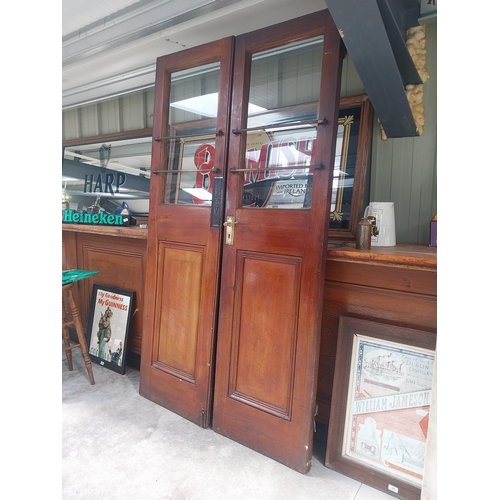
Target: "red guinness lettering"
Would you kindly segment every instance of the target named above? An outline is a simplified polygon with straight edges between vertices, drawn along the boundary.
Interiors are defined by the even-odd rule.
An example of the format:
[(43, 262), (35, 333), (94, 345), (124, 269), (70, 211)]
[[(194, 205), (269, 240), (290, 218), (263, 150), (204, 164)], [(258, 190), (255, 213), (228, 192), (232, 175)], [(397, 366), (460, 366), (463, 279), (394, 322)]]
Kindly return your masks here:
[[(246, 166), (247, 170), (244, 174), (244, 186), (268, 180), (288, 178), (296, 174), (307, 174), (316, 143), (315, 136), (305, 136), (298, 138), (292, 136), (263, 144), (259, 150), (251, 148), (246, 151)], [(194, 155), (194, 162), (197, 170), (209, 170), (214, 167), (215, 157), (215, 147), (210, 144), (204, 144), (198, 147)], [(214, 171), (209, 172), (197, 172), (194, 188), (201, 188), (212, 194)], [(192, 195), (193, 202), (200, 204), (205, 202)], [(277, 170), (273, 167), (291, 167)]]
[[(209, 144), (205, 144), (198, 147), (194, 155), (194, 162), (197, 169), (202, 170), (208, 170), (213, 168), (215, 160), (215, 149), (213, 145)], [(198, 172), (196, 176), (195, 188), (201, 188), (212, 194), (212, 191), (214, 172), (212, 171), (208, 173)], [(203, 203), (203, 201), (192, 195), (193, 203)]]

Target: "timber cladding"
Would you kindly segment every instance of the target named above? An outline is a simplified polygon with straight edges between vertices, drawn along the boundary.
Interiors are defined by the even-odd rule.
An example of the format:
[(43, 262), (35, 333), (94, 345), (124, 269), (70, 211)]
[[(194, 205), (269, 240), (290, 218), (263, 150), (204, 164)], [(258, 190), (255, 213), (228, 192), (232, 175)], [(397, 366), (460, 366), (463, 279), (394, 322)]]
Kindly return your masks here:
[(135, 292), (135, 305), (129, 333), (128, 350), (140, 355), (142, 338), (144, 291), (147, 240), (143, 238), (88, 233), (63, 230), (62, 245), (63, 269), (77, 269), (96, 270), (100, 273), (78, 283), (78, 288), (75, 295), (80, 311), (84, 328), (86, 328), (93, 283), (96, 283)]
[(433, 332), (437, 331), (437, 290), (436, 267), (401, 266), (362, 262), (352, 262), (333, 259), (329, 259), (327, 263), (323, 310), (317, 393), (318, 414), (315, 420), (325, 424), (329, 423), (336, 352), (339, 316), (347, 316)]

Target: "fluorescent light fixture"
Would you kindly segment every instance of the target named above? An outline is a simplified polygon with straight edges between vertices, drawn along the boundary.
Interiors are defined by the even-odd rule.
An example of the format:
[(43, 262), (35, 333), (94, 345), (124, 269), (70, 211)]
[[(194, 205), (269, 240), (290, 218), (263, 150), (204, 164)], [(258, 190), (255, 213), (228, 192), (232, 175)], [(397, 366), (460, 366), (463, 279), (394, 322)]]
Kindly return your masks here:
[[(203, 116), (216, 117), (217, 115), (218, 93), (207, 94), (186, 99), (171, 103), (172, 107)], [(266, 111), (266, 109), (256, 105), (249, 103), (249, 114), (251, 114)]]

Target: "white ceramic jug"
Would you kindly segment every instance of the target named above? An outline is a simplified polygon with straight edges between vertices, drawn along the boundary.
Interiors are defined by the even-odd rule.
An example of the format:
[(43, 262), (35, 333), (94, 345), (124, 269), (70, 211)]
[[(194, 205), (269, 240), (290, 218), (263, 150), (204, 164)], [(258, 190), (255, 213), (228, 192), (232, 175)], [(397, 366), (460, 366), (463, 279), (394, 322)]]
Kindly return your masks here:
[(374, 227), (371, 242), (372, 246), (396, 246), (394, 202), (371, 202), (366, 208), (364, 214), (364, 218), (368, 218)]

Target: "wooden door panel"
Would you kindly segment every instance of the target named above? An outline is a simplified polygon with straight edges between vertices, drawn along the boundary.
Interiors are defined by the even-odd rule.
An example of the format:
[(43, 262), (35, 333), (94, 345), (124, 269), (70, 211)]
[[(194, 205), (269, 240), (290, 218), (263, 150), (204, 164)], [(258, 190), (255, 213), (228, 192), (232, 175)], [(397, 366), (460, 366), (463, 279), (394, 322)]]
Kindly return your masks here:
[(208, 425), (209, 417), (209, 400), (211, 393), (210, 384), (211, 380), (210, 361), (213, 349), (210, 323), (203, 322), (203, 299), (202, 295), (203, 285), (207, 280), (203, 264), (206, 257), (206, 246), (180, 242), (158, 241), (157, 274), (163, 278), (157, 282), (156, 298), (158, 305), (155, 310), (154, 324), (155, 328), (151, 335), (148, 370), (141, 371), (141, 394), (149, 399), (169, 408), (204, 427)]
[(158, 295), (161, 306), (158, 310), (159, 316), (158, 322), (157, 343), (158, 348), (154, 363), (157, 368), (164, 364), (163, 369), (173, 375), (194, 383), (196, 382), (196, 355), (198, 344), (199, 311), (201, 300), (201, 291), (203, 252), (203, 247), (173, 244), (161, 242), (160, 247), (161, 256), (159, 270), (163, 278)]
[(300, 285), (301, 259), (293, 257), (261, 255), (248, 252), (239, 252), (238, 257), (236, 287), (239, 292), (235, 301), (235, 306), (239, 311), (233, 330), (228, 396), (236, 400), (286, 419), (290, 420), (297, 337), (297, 316)]
[[(257, 252), (262, 252), (263, 247), (268, 254), (291, 255), (301, 256), (308, 243), (304, 228), (308, 228), (311, 222), (311, 214), (310, 210), (302, 211), (296, 211), (291, 218), (290, 212), (285, 210), (278, 212), (268, 213), (262, 212), (258, 218), (248, 209), (236, 209), (236, 215), (237, 224), (234, 230), (235, 240), (238, 244), (243, 237), (245, 241), (244, 248)], [(297, 231), (297, 227), (303, 229)]]
[(206, 231), (210, 224), (210, 210), (203, 207), (195, 207), (170, 205), (168, 214), (159, 218), (156, 222), (157, 233), (162, 235), (162, 239), (168, 241), (174, 241), (205, 245), (209, 244), (210, 236)]

